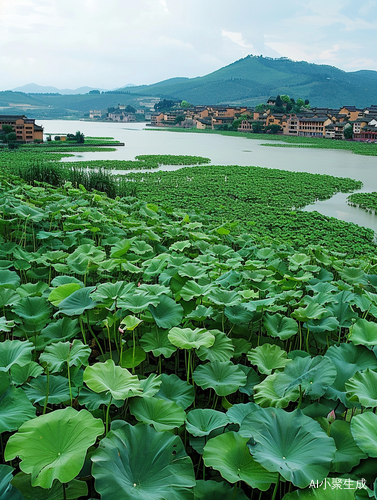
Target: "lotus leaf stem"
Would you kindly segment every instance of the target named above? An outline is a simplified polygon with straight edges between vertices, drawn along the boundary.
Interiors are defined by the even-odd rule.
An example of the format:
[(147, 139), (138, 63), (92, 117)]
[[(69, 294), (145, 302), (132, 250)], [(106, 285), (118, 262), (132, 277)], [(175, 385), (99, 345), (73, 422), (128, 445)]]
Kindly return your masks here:
[(280, 479), (280, 475), (279, 473), (275, 486), (271, 500), (275, 500), (277, 493), (279, 485)]

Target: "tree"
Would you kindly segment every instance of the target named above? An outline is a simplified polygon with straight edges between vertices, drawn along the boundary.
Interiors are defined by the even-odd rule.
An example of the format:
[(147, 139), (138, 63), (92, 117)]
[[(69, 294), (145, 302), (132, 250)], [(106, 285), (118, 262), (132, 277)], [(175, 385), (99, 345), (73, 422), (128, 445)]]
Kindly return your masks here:
[(344, 138), (348, 140), (352, 140), (353, 138), (353, 129), (352, 125), (348, 123), (344, 127)]
[(276, 134), (281, 130), (281, 129), (280, 125), (276, 124), (271, 124), (266, 128), (267, 132), (267, 133)]
[(164, 99), (162, 100), (161, 100), (157, 103), (154, 106), (155, 111), (163, 111), (168, 110), (174, 107), (176, 103), (176, 101)]
[(190, 103), (184, 100), (182, 100), (181, 105), (180, 103), (181, 108), (188, 108), (192, 106)]
[(291, 103), (290, 102), (290, 97), (287, 95), (281, 95), (280, 98), (281, 96), (281, 101), (285, 104)]
[(255, 111), (258, 112), (265, 112), (268, 108), (269, 107), (265, 104), (262, 103), (260, 104), (255, 107)]
[(174, 124), (179, 124), (183, 121), (185, 120), (185, 116), (183, 115), (179, 115), (175, 117)]
[(98, 90), (93, 90), (89, 91), (89, 94), (93, 95), (94, 94), (100, 94), (100, 91)]
[(75, 139), (77, 143), (83, 143), (85, 142), (85, 138), (84, 134), (79, 131), (77, 131), (75, 135)]
[(133, 106), (129, 105), (127, 105), (125, 109), (126, 112), (129, 113), (135, 113), (136, 111), (136, 110)]
[(263, 124), (259, 122), (253, 122), (252, 125), (252, 129), (253, 133), (262, 133), (263, 131)]

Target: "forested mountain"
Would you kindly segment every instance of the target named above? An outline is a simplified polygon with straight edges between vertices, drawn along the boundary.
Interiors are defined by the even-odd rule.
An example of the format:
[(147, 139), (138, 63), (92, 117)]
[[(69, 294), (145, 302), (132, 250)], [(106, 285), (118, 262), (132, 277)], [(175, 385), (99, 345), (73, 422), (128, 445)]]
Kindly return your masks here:
[(346, 72), (333, 66), (312, 64), (303, 61), (296, 62), (286, 58), (275, 59), (250, 55), (203, 77), (193, 78), (176, 78), (151, 85), (134, 87), (129, 91), (140, 94), (187, 100), (194, 104), (218, 104), (225, 103), (254, 105), (265, 101), (270, 95), (285, 94), (309, 100), (312, 105), (319, 106), (339, 107), (346, 104), (363, 107), (377, 102), (377, 71), (364, 70), (353, 72)]

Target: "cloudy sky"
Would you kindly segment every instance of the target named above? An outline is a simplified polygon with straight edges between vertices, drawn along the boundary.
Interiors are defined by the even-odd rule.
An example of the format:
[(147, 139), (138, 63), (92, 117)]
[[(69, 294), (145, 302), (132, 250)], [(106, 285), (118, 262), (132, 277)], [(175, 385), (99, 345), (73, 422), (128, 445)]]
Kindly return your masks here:
[(347, 71), (362, 69), (377, 69), (376, 37), (377, 33), (377, 0), (271, 0), (267, 2), (252, 0), (0, 0), (0, 90), (10, 89), (30, 83), (55, 86), (59, 88), (76, 88), (86, 85), (100, 88), (113, 89), (129, 83), (146, 84), (177, 76), (193, 77), (207, 74), (249, 54), (288, 58), (322, 64), (330, 64)]

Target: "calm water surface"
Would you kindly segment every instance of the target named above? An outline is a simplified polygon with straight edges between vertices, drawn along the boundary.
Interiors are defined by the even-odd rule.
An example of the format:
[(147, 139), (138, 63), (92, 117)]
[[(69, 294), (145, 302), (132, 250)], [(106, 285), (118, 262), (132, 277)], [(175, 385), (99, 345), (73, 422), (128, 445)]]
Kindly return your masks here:
[[(42, 121), (45, 132), (54, 135), (69, 133), (75, 133), (78, 129), (86, 136), (113, 137), (126, 144), (114, 152), (92, 153), (78, 153), (71, 161), (82, 161), (98, 159), (131, 160), (141, 154), (158, 154), (193, 155), (209, 157), (213, 164), (224, 165), (258, 166), (288, 170), (332, 175), (342, 177), (348, 177), (363, 181), (361, 192), (377, 191), (377, 157), (368, 157), (353, 154), (349, 151), (296, 148), (282, 148), (262, 146), (270, 141), (218, 135), (177, 132), (168, 132), (163, 130), (145, 129), (145, 124), (139, 123), (128, 124), (56, 120)], [(317, 211), (325, 215), (368, 227), (377, 232), (377, 217), (358, 208), (349, 206), (346, 202), (347, 194), (340, 193), (325, 201), (320, 201), (306, 207), (305, 211)], [(161, 167), (161, 169), (175, 169), (180, 167)]]

